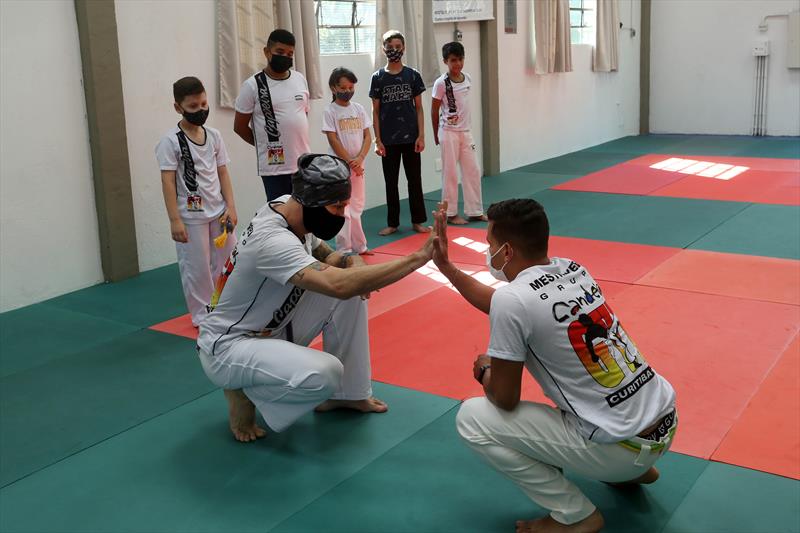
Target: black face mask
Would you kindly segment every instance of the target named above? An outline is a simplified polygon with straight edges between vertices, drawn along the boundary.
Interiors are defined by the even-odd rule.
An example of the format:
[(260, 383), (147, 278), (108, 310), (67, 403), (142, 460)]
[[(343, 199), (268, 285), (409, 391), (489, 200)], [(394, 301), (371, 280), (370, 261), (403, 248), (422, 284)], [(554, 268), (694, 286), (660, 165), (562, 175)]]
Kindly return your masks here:
[(203, 126), (207, 119), (209, 114), (209, 109), (204, 109), (194, 112), (187, 112), (183, 109), (183, 117), (190, 123), (197, 126)]
[(293, 58), (286, 56), (277, 55), (273, 55), (269, 62), (270, 68), (275, 72), (280, 74), (285, 72), (291, 68), (293, 64)]
[(339, 233), (345, 222), (345, 217), (336, 215), (329, 212), (324, 206), (316, 207), (309, 207), (303, 206), (303, 224), (308, 231), (323, 240), (328, 240), (333, 238)]

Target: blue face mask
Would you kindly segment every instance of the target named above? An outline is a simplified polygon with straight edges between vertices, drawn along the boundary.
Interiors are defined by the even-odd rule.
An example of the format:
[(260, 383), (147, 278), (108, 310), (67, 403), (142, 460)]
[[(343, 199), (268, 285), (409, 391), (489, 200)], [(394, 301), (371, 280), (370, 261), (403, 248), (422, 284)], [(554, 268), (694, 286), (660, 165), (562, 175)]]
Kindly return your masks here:
[(354, 92), (352, 91), (344, 91), (340, 92), (336, 92), (335, 95), (337, 99), (347, 102), (354, 96)]

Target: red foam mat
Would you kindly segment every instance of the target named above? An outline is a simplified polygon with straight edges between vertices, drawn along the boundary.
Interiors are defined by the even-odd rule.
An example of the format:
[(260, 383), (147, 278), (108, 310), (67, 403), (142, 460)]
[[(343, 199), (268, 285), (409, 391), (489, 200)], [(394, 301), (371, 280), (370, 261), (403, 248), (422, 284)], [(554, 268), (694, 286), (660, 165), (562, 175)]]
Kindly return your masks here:
[[(707, 459), (711, 456), (756, 391), (766, 375), (800, 327), (800, 317), (796, 306), (658, 288), (632, 286), (613, 299), (613, 308), (645, 357), (655, 370), (667, 378), (676, 390), (680, 422), (673, 450)], [(792, 411), (782, 411), (786, 416)]]
[[(486, 235), (486, 229), (458, 227), (454, 226), (448, 226), (449, 254), (451, 261), (458, 263), (470, 264), (483, 267), (485, 263)], [(384, 254), (399, 256), (407, 255), (421, 248), (428, 238), (428, 234), (416, 234), (387, 244), (374, 249), (374, 251)], [(465, 244), (457, 244), (452, 241), (457, 240)]]
[(796, 260), (692, 250), (681, 250), (638, 280), (636, 284), (678, 289), (755, 300), (761, 300), (794, 305), (800, 305), (800, 286), (798, 282), (800, 275), (800, 261)]
[[(596, 279), (624, 283), (632, 283), (681, 250), (676, 248), (553, 236), (550, 240), (550, 255), (554, 257), (568, 257), (586, 266)], [(485, 251), (486, 241), (486, 229), (461, 228), (448, 226), (449, 254), (452, 261), (485, 267)], [(384, 254), (405, 255), (418, 249), (427, 238), (422, 235), (414, 235), (377, 248)]]
[(196, 339), (198, 335), (198, 330), (192, 326), (190, 314), (187, 314), (174, 318), (152, 326), (149, 329), (162, 332), (194, 339)]
[(800, 205), (800, 173), (757, 170), (751, 169), (729, 180), (720, 180), (695, 176), (686, 176), (651, 193), (652, 196), (661, 196), (717, 200), (789, 205)]
[(611, 192), (620, 194), (647, 195), (675, 181), (682, 179), (685, 175), (674, 172), (667, 172), (648, 168), (647, 166), (623, 163), (552, 187), (553, 189), (592, 192)]
[(737, 465), (785, 476), (800, 480), (800, 393), (800, 338), (796, 337), (784, 352), (751, 401), (712, 456), (713, 460)]
[[(714, 156), (692, 156), (651, 154), (560, 184), (553, 189), (640, 195), (663, 196), (702, 199), (792, 205), (800, 205), (800, 160)], [(748, 168), (744, 171), (728, 180), (689, 174), (681, 170), (671, 171), (649, 167), (672, 158), (697, 162), (718, 163)]]
[[(368, 306), (368, 314), (370, 318), (380, 315), (414, 299), (441, 288), (447, 284), (446, 279), (430, 264), (395, 283), (371, 294)], [(390, 255), (382, 253), (376, 253), (372, 256), (365, 256), (365, 261), (369, 264), (378, 264), (398, 259), (397, 255)], [(463, 270), (471, 272), (484, 270), (473, 265), (463, 264), (456, 264)]]
[(781, 172), (791, 172), (800, 173), (800, 159), (774, 158), (736, 157), (721, 155), (692, 155), (670, 154), (648, 154), (625, 162), (628, 164), (633, 164), (648, 167), (671, 158), (726, 164), (736, 166), (745, 166), (754, 170), (761, 170)]

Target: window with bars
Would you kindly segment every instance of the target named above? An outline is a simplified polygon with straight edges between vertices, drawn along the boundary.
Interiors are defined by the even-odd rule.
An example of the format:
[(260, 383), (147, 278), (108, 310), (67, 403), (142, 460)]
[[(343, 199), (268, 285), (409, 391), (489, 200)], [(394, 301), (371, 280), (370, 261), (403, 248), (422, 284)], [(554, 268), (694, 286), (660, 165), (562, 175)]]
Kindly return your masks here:
[(569, 0), (571, 36), (571, 42), (574, 44), (594, 44), (596, 19), (596, 0)]
[(375, 23), (376, 11), (375, 0), (316, 0), (316, 16), (320, 48), (320, 53), (324, 55), (338, 54), (373, 53), (375, 46)]

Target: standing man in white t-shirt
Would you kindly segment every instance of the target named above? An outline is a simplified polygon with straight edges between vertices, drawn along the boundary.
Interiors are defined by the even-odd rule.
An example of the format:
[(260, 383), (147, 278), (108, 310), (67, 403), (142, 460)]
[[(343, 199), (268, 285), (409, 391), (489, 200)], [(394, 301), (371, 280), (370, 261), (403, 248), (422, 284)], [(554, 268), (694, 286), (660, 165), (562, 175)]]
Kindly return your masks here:
[[(471, 88), (471, 78), (463, 69), (465, 52), (462, 44), (458, 42), (445, 43), (442, 49), (443, 62), (448, 66), (448, 71), (435, 80), (432, 91), (431, 119), (435, 144), (439, 145), (441, 140), (442, 166), (442, 201), (448, 203), (448, 223), (460, 225), (466, 224), (470, 221), (487, 221), (483, 209), (481, 183), (481, 175), (475, 152), (475, 143), (470, 131), (471, 125), (471, 118), (469, 96)], [(458, 213), (458, 169), (460, 165), (461, 169), (464, 198), (464, 209), (467, 219), (460, 217)]]
[[(492, 466), (513, 480), (538, 505), (551, 511), (549, 516), (534, 520), (517, 522), (517, 531), (553, 531), (596, 532), (604, 525), (602, 515), (578, 488), (563, 476), (563, 469), (610, 483), (653, 483), (659, 476), (653, 465), (670, 446), (677, 424), (674, 389), (648, 365), (603, 297), (601, 289), (585, 267), (569, 259), (548, 257), (549, 224), (542, 206), (532, 199), (513, 199), (494, 204), (488, 209), (487, 265), (494, 278), (509, 283), (495, 290), (463, 273), (448, 260), (445, 208), (435, 213), (435, 264), (470, 304), (490, 315), (490, 339), (487, 353), (478, 356), (473, 365), (474, 378), (483, 385), (485, 396), (465, 400), (457, 416), (457, 430), (464, 440)], [(557, 407), (520, 400), (522, 369), (526, 367)]]
[[(256, 408), (273, 431), (280, 432), (315, 407), (319, 412), (344, 407), (365, 412), (386, 412), (386, 403), (372, 397), (366, 298), (369, 293), (402, 279), (430, 260), (433, 248), (432, 237), (416, 252), (388, 263), (366, 266), (358, 254), (335, 253), (324, 241), (332, 238), (340, 231), (351, 192), (349, 163), (331, 155), (306, 154), (298, 162), (299, 169), (293, 178), (293, 193), (266, 204), (250, 222), (226, 265), (206, 319), (199, 330), (198, 351), (205, 372), (214, 384), (224, 388), (229, 405), (230, 427), (236, 439), (247, 443), (266, 434), (255, 422)], [(320, 331), (323, 336), (323, 352), (307, 347)]]
[(298, 157), (309, 152), (309, 128), (307, 115), (309, 111), (309, 93), (306, 80), (300, 72), (291, 69), (293, 62), (295, 38), (291, 32), (277, 28), (270, 35), (264, 51), (268, 63), (265, 69), (245, 80), (235, 103), (234, 131), (245, 141), (256, 147), (258, 172), (262, 179), (268, 201), (292, 192), (291, 177), (296, 170)]

